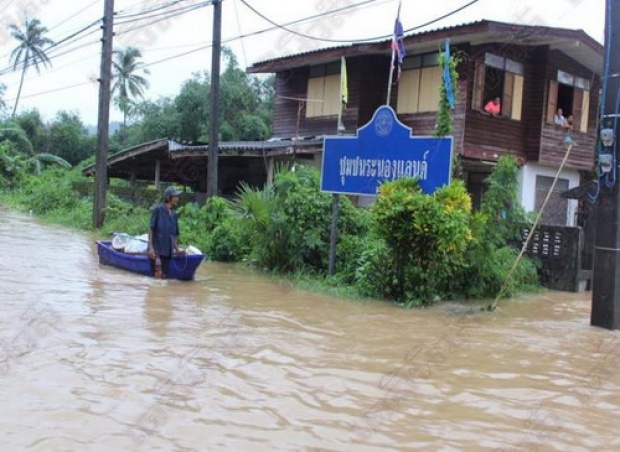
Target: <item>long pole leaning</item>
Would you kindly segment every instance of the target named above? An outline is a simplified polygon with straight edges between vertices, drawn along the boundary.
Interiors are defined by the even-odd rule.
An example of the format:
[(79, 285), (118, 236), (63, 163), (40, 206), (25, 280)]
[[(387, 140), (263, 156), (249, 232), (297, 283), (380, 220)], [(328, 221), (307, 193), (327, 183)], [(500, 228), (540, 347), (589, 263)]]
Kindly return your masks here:
[(111, 77), (111, 67), (113, 47), (113, 32), (114, 0), (105, 0), (104, 9), (102, 51), (99, 84), (99, 95), (98, 118), (96, 164), (93, 206), (93, 226), (96, 229), (104, 225), (104, 213), (106, 204), (108, 155), (109, 139), (109, 121)]
[(210, 103), (210, 129), (208, 159), (208, 172), (207, 197), (210, 198), (218, 195), (218, 163), (219, 141), (219, 101), (221, 42), (222, 10), (222, 0), (213, 0), (213, 38), (212, 53)]

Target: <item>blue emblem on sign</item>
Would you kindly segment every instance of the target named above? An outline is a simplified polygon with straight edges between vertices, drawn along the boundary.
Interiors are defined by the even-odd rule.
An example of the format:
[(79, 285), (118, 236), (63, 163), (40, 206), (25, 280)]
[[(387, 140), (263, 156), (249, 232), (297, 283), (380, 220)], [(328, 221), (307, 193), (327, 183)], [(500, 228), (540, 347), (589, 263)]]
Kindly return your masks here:
[(389, 135), (392, 129), (394, 122), (393, 115), (388, 111), (384, 110), (382, 111), (378, 111), (376, 115), (375, 128), (376, 132), (378, 136), (385, 136)]
[(321, 188), (325, 192), (358, 195), (375, 195), (382, 183), (404, 177), (417, 177), (423, 192), (430, 194), (440, 187), (450, 183), (452, 155), (452, 137), (439, 138), (424, 136), (411, 136), (411, 129), (400, 122), (392, 108), (388, 106), (383, 106), (376, 110), (371, 121), (357, 131), (357, 136), (346, 136), (326, 137), (324, 141)]

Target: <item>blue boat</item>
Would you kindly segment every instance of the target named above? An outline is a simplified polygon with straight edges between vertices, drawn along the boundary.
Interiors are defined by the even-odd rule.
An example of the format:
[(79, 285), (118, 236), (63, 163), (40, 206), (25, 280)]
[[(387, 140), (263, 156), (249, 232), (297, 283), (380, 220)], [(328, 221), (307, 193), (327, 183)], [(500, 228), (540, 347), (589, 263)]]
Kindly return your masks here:
[[(97, 241), (97, 248), (100, 264), (109, 265), (151, 277), (151, 269), (148, 256), (143, 254), (129, 254), (113, 249), (111, 241)], [(195, 272), (207, 256), (200, 254), (198, 255), (178, 255), (173, 257), (170, 263), (167, 279), (190, 280), (194, 279)]]

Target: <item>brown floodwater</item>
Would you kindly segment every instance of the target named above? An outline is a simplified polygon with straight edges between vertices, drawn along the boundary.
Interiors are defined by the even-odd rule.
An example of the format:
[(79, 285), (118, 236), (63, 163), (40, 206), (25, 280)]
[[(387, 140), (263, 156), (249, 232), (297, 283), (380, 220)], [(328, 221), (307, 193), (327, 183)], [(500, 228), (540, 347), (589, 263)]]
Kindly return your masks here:
[(239, 267), (207, 262), (199, 270), (196, 282), (160, 281), (99, 265), (91, 236), (42, 223), (26, 215), (5, 212), (0, 222), (0, 450), (83, 451), (139, 450), (266, 450), (376, 451), (399, 450), (455, 451), (460, 450), (620, 450), (620, 333), (589, 327), (590, 293), (549, 292), (503, 302), (496, 313), (480, 313), (455, 305), (408, 311), (383, 303), (364, 303), (296, 290)]

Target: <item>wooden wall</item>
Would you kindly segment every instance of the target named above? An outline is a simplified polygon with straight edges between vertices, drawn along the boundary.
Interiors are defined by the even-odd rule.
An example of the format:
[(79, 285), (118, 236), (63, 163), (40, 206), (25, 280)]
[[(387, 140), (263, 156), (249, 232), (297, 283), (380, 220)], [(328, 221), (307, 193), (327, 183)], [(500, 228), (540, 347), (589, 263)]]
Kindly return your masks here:
[[(521, 162), (538, 161), (544, 164), (559, 165), (566, 148), (556, 131), (545, 125), (549, 79), (555, 79), (559, 69), (591, 80), (589, 123), (587, 135), (574, 131), (577, 144), (569, 167), (583, 169), (590, 168), (594, 153), (594, 142), (597, 124), (597, 108), (600, 84), (600, 80), (587, 69), (559, 51), (551, 50), (546, 46), (528, 46), (511, 43), (474, 46), (460, 46), (458, 50), (463, 61), (459, 68), (459, 96), (454, 116), (455, 150), (467, 157), (485, 160), (496, 160), (500, 155), (508, 154), (516, 156)], [(507, 117), (493, 117), (477, 109), (471, 109), (474, 82), (475, 60), (483, 61), (486, 51), (523, 63), (524, 69), (523, 105), (522, 120), (514, 120)], [(346, 133), (351, 133), (368, 122), (377, 108), (385, 104), (389, 69), (389, 56), (369, 54), (347, 58), (349, 97), (349, 103), (343, 114)], [(302, 67), (293, 70), (281, 72), (276, 75), (276, 106), (274, 116), (274, 137), (295, 137), (299, 102), (281, 97), (306, 98), (309, 67)], [(332, 135), (337, 134), (337, 115), (319, 118), (306, 118), (304, 108), (299, 115), (299, 136)], [(436, 122), (436, 112), (398, 115), (401, 121), (412, 128), (415, 135), (433, 135)], [(392, 85), (391, 105), (395, 107), (398, 93), (398, 85)]]

